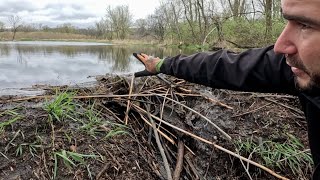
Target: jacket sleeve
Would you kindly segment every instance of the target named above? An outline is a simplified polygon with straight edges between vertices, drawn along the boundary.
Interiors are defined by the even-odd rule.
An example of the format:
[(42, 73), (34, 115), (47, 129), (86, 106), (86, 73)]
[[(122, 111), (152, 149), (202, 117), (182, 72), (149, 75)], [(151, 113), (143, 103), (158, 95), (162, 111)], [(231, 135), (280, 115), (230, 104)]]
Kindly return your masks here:
[(188, 56), (179, 55), (174, 57), (165, 58), (163, 64), (160, 69), (160, 72), (165, 74), (172, 75), (178, 78), (184, 79), (188, 81), (216, 88), (220, 88), (234, 90), (277, 93), (283, 93), (296, 94), (294, 79), (293, 74), (286, 62), (284, 55), (276, 54), (273, 50), (273, 46), (269, 46), (269, 47), (257, 49), (251, 49), (239, 54), (224, 50), (222, 50), (212, 53), (199, 53)]

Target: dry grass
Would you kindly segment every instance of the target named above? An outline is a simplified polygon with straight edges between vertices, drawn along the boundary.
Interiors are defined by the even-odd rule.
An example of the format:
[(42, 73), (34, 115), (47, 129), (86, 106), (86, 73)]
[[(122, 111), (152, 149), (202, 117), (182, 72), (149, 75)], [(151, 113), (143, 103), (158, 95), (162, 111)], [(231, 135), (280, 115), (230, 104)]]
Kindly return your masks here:
[[(20, 32), (16, 33), (16, 37), (15, 40), (87, 40), (94, 39), (93, 37), (79, 34), (64, 33), (46, 32)], [(11, 40), (12, 38), (12, 33), (10, 32), (1, 32), (0, 35), (0, 39), (3, 40)]]

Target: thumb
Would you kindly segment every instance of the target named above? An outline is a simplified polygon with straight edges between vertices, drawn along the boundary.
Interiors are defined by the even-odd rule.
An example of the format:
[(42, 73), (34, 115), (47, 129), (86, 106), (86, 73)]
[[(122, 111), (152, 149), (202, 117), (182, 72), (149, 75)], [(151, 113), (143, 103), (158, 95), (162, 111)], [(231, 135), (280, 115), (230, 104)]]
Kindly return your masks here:
[(148, 72), (150, 71), (144, 70), (143, 71), (135, 72), (134, 75), (135, 77), (139, 77), (148, 76), (154, 75), (155, 74)]

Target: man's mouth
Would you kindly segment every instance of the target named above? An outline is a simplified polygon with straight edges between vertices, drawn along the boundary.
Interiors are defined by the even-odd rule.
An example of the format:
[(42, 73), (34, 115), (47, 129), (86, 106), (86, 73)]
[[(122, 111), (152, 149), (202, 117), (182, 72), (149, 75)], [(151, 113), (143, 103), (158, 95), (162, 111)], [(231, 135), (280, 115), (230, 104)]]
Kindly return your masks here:
[(300, 69), (295, 67), (291, 67), (292, 72), (297, 76), (298, 76), (306, 75), (306, 71), (305, 73), (304, 71)]
[(286, 63), (291, 67), (291, 71), (298, 77), (308, 76), (308, 74), (303, 70), (297, 67), (292, 66), (288, 61)]

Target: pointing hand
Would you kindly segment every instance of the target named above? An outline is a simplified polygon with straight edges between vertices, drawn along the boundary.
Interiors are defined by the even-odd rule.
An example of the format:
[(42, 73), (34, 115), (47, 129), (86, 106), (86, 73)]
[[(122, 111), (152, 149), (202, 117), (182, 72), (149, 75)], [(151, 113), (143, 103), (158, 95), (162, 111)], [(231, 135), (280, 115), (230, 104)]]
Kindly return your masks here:
[[(155, 58), (151, 56), (149, 56), (143, 53), (133, 53), (133, 54), (138, 60), (144, 64), (145, 68), (145, 70), (134, 73), (135, 77), (148, 76), (155, 75), (159, 73), (159, 71), (157, 71), (157, 66), (163, 64), (160, 62), (164, 61), (159, 58)], [(162, 64), (159, 64), (160, 63)]]

